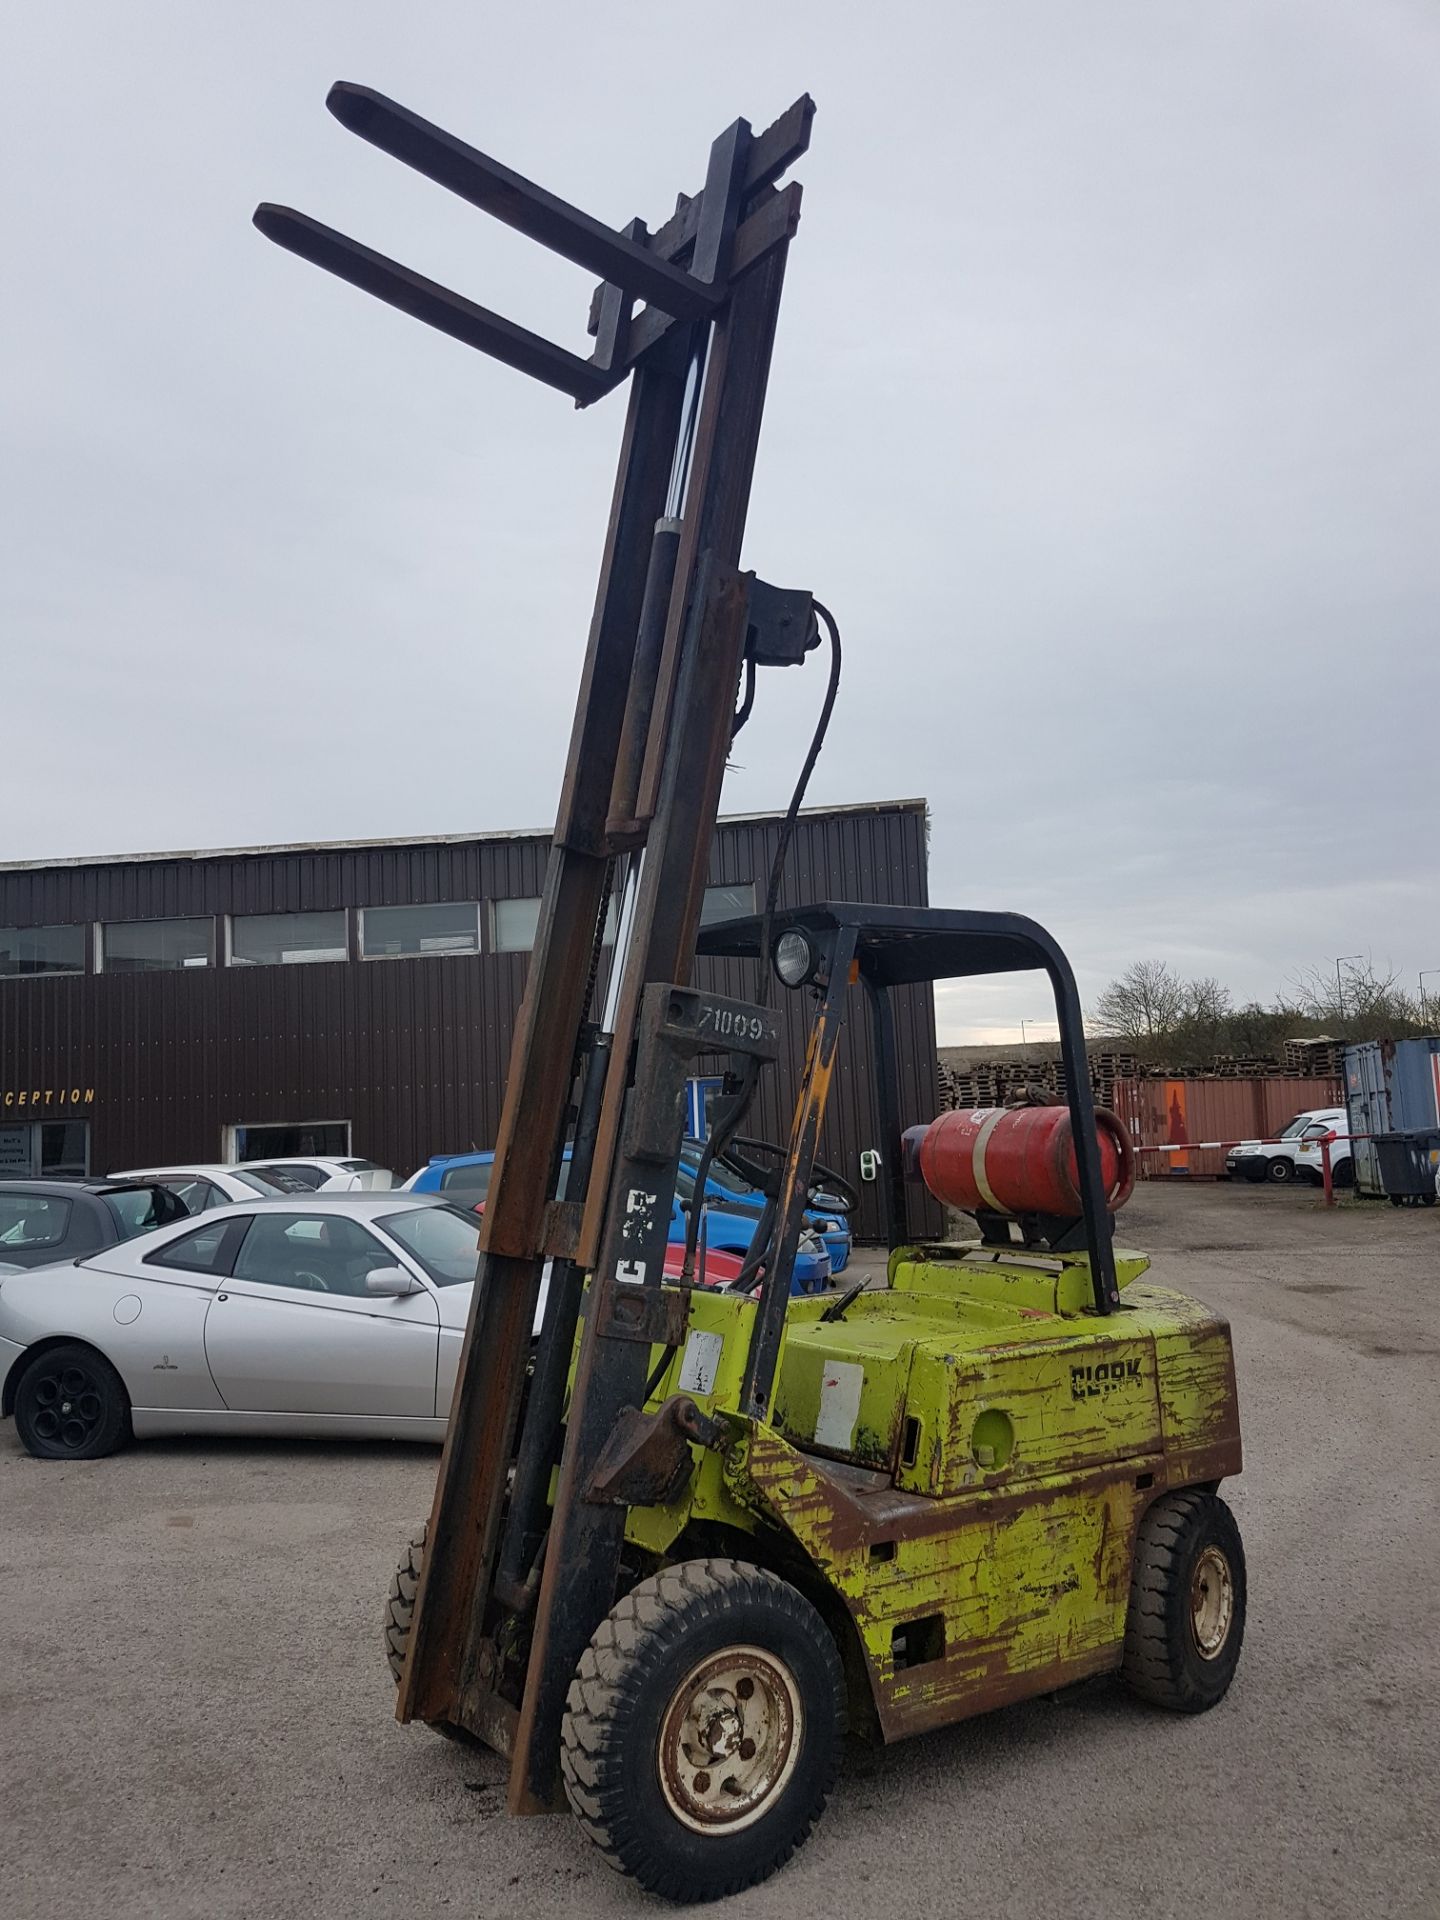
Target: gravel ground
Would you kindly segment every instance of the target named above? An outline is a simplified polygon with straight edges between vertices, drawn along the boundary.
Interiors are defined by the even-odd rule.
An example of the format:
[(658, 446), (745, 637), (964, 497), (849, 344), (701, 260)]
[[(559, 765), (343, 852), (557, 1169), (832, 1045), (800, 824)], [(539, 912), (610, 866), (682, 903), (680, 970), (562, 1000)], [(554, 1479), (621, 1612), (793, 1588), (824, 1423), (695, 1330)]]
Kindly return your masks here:
[[(1249, 1465), (1231, 1494), (1249, 1548), (1252, 1606), (1245, 1656), (1228, 1702), (1193, 1722), (1143, 1709), (1109, 1681), (1020, 1707), (879, 1754), (853, 1753), (822, 1828), (788, 1870), (742, 1902), (748, 1916), (1106, 1916), (1427, 1916), (1440, 1914), (1440, 1639), (1433, 1594), (1440, 1549), (1439, 1215), (1352, 1204), (1328, 1216), (1308, 1190), (1144, 1187), (1123, 1218), (1121, 1240), (1153, 1251), (1156, 1273), (1228, 1311), (1235, 1329)], [(284, 1917), (638, 1913), (659, 1908), (611, 1872), (567, 1818), (516, 1822), (503, 1816), (499, 1763), (393, 1723), (378, 1623), (386, 1580), (412, 1523), (427, 1509), (437, 1454), (421, 1448), (155, 1442), (108, 1461), (66, 1467), (32, 1462), (0, 1426), (0, 1803), (6, 1811), (1, 1909), (8, 1916)]]

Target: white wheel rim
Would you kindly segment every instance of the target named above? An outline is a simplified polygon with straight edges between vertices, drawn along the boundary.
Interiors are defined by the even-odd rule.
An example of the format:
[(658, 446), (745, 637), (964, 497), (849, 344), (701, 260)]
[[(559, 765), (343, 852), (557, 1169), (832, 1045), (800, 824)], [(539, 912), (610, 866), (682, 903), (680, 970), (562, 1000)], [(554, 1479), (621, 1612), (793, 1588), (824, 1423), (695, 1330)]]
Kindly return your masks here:
[(676, 1818), (691, 1831), (717, 1835), (738, 1832), (761, 1818), (784, 1790), (796, 1768), (803, 1740), (804, 1716), (795, 1676), (774, 1654), (751, 1645), (728, 1647), (696, 1664), (676, 1690), (662, 1719), (657, 1754), (658, 1778), (665, 1801)]
[(1191, 1625), (1196, 1648), (1202, 1659), (1213, 1660), (1221, 1653), (1228, 1639), (1233, 1616), (1234, 1598), (1233, 1580), (1228, 1560), (1218, 1547), (1211, 1545), (1205, 1548), (1196, 1561), (1191, 1584)]

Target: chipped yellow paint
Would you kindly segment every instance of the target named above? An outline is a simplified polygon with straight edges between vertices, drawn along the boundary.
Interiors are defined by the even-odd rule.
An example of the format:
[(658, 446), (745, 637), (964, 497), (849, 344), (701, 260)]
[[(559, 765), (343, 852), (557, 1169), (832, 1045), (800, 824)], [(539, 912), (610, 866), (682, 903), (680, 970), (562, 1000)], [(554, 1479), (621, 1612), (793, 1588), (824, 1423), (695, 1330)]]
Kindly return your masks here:
[(1012, 1484), (1159, 1451), (1161, 1424), (1154, 1349), (1149, 1338), (1074, 1332), (1074, 1321), (1062, 1323), (1068, 1337), (953, 1349), (931, 1342), (917, 1349), (911, 1366), (909, 1406), (921, 1409), (912, 1462), (903, 1457), (895, 1484), (939, 1497), (980, 1485)]
[[(711, 1391), (701, 1393), (688, 1384), (684, 1390), (706, 1414), (730, 1416), (738, 1424), (745, 1363), (758, 1302), (748, 1296), (698, 1289), (691, 1294), (687, 1344), (673, 1356), (649, 1403), (653, 1407), (680, 1390), (688, 1354), (703, 1351), (713, 1366)], [(626, 1537), (632, 1544), (659, 1555), (667, 1551), (692, 1519), (701, 1518), (753, 1531), (756, 1515), (733, 1498), (720, 1454), (692, 1446), (697, 1471), (689, 1487), (671, 1505), (627, 1509)], [(650, 1370), (660, 1363), (661, 1349), (654, 1348), (651, 1355)]]
[[(1066, 1315), (1090, 1315), (1095, 1307), (1088, 1258), (1082, 1254), (1040, 1254), (1022, 1249), (941, 1246), (901, 1247), (890, 1254), (887, 1277), (891, 1288), (964, 1297), (970, 1301), (985, 1300), (1018, 1310), (1028, 1308)], [(1117, 1283), (1123, 1291), (1150, 1267), (1148, 1255), (1115, 1249)]]
[[(693, 1294), (690, 1335), (719, 1336), (710, 1390), (693, 1397), (732, 1428), (725, 1452), (696, 1450), (696, 1475), (673, 1506), (629, 1511), (626, 1537), (656, 1555), (685, 1551), (684, 1531), (697, 1522), (790, 1540), (851, 1616), (883, 1736), (890, 1740), (1119, 1665), (1136, 1523), (1160, 1492), (1239, 1471), (1239, 1427), (1228, 1329), (1222, 1319), (1186, 1296), (1137, 1282), (1144, 1256), (1121, 1255), (1126, 1291), (1121, 1312), (1106, 1318), (1084, 1310), (1090, 1280), (1083, 1259), (989, 1261), (967, 1250), (893, 1260), (890, 1288), (861, 1294), (840, 1321), (824, 1321), (825, 1300), (796, 1299), (788, 1311), (771, 1423), (749, 1422), (736, 1412), (755, 1303), (730, 1294)], [(686, 1355), (674, 1355), (655, 1398), (683, 1389)]]

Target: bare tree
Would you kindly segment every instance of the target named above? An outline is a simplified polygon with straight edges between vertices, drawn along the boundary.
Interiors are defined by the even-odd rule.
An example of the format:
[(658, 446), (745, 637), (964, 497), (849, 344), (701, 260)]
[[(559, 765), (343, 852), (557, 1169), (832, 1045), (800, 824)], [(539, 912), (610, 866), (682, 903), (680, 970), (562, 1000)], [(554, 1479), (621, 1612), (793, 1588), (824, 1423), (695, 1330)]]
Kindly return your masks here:
[(1234, 1010), (1227, 1021), (1225, 1038), (1226, 1050), (1244, 1059), (1279, 1058), (1285, 1040), (1296, 1035), (1298, 1017), (1283, 1005), (1267, 1007), (1257, 1002), (1249, 1002)]
[(1369, 962), (1343, 961), (1338, 982), (1333, 967), (1312, 966), (1297, 974), (1269, 1008), (1254, 1002), (1235, 1008), (1229, 990), (1213, 976), (1185, 980), (1160, 960), (1135, 962), (1102, 992), (1092, 1009), (1091, 1025), (1100, 1034), (1128, 1044), (1146, 1063), (1209, 1068), (1220, 1055), (1276, 1059), (1289, 1038), (1328, 1036), (1355, 1040), (1399, 1037), (1424, 1031), (1424, 1008), (1400, 987), (1398, 974), (1378, 972)]
[(1402, 990), (1397, 972), (1380, 973), (1370, 961), (1341, 961), (1338, 969), (1318, 966), (1308, 967), (1295, 976), (1280, 1003), (1306, 1021), (1318, 1023), (1323, 1030), (1350, 1038), (1389, 1037), (1421, 1028), (1423, 1012), (1415, 999)]
[(1186, 1008), (1186, 986), (1163, 961), (1136, 961), (1105, 988), (1094, 1005), (1094, 1021), (1104, 1034), (1137, 1045), (1168, 1038), (1178, 1028)]
[(1174, 1037), (1192, 1057), (1208, 1062), (1216, 1053), (1226, 1050), (1230, 1043), (1232, 1004), (1230, 991), (1212, 975), (1182, 982), (1182, 1001)]

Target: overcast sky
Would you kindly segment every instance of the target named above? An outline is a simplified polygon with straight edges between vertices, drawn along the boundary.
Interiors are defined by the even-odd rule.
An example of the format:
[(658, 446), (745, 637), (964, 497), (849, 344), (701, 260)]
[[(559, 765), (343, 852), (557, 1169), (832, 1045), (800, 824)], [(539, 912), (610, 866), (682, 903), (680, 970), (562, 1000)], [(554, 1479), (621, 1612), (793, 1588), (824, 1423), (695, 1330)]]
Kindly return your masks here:
[[(372, 84), (617, 225), (700, 185), (709, 140), (739, 113), (760, 129), (805, 89), (818, 101), (744, 560), (773, 581), (813, 586), (841, 618), (848, 667), (813, 801), (929, 798), (933, 900), (1034, 913), (1067, 945), (1087, 1000), (1134, 957), (1159, 957), (1264, 997), (1301, 967), (1359, 951), (1406, 972), (1440, 965), (1435, 806), (1440, 578), (1440, 6), (1429, 0), (959, 0), (938, 4), (525, 5), (62, 0), (8, 13), (3, 74), (3, 772), (0, 859), (548, 825), (553, 818), (621, 422), (619, 397), (585, 412), (271, 247), (249, 225), (258, 199), (291, 203), (582, 351), (589, 280), (345, 133), (322, 106), (334, 78)], [(819, 671), (769, 675), (725, 792), (726, 812), (783, 805), (821, 692)], [(942, 1040), (1005, 1038), (1048, 1011), (1043, 990), (1012, 981), (940, 995)]]

